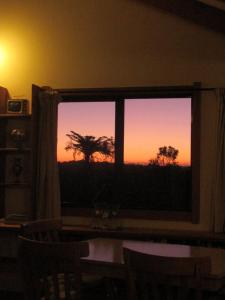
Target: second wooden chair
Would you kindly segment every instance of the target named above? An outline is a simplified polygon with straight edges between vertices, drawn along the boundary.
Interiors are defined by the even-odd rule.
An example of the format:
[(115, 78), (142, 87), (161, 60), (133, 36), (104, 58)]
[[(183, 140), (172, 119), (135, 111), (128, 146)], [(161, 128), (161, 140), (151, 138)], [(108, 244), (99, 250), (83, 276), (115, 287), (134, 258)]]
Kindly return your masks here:
[(211, 266), (209, 257), (168, 257), (145, 254), (125, 248), (124, 249), (124, 258), (127, 271), (127, 275), (128, 299), (131, 300), (143, 299), (145, 300), (149, 299), (156, 300), (175, 299), (186, 300), (184, 299), (198, 300), (202, 299), (203, 288), (202, 283), (202, 277), (208, 274), (210, 271)]
[(19, 239), (19, 246), (18, 255), (23, 277), (25, 299), (28, 300), (73, 300), (77, 300), (81, 299), (82, 278), (80, 264), (80, 258), (88, 255), (89, 251), (88, 243), (84, 242), (47, 242), (31, 240), (20, 236)]

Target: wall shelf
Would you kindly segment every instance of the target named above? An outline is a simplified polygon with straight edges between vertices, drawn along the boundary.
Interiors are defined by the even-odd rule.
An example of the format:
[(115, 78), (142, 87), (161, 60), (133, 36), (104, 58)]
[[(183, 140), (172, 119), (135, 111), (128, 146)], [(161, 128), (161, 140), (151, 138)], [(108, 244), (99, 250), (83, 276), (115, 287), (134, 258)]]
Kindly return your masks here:
[[(2, 113), (0, 116), (0, 166), (1, 164), (0, 172), (0, 187), (1, 191), (0, 196), (0, 217), (5, 217), (9, 214), (18, 214), (25, 211), (30, 215), (30, 211), (29, 205), (24, 204), (30, 202), (31, 180), (31, 125), (32, 119), (30, 114), (14, 114)], [(13, 130), (18, 131), (18, 136), (17, 132), (13, 133)], [(25, 202), (24, 199), (28, 199)]]
[(29, 152), (32, 150), (29, 148), (24, 147), (26, 148), (15, 148), (7, 147), (5, 148), (0, 148), (0, 152), (13, 152), (11, 153), (20, 152)]
[(30, 183), (26, 182), (21, 183), (19, 182), (1, 182), (0, 185), (0, 187), (6, 187), (17, 188), (17, 187), (21, 188), (25, 188), (30, 187)]
[(0, 150), (0, 152), (17, 153), (15, 152), (30, 152), (31, 150), (31, 148), (23, 147), (25, 148), (20, 148), (8, 147), (4, 147), (6, 148), (1, 147)]
[(31, 115), (29, 114), (0, 114), (0, 119), (27, 119), (31, 118)]

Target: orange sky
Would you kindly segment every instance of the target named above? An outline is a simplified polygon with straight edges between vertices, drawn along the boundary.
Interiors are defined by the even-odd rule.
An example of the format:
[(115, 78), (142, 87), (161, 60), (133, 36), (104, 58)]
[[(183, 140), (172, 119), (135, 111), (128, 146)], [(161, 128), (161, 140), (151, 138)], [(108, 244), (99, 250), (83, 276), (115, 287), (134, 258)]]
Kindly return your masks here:
[[(177, 162), (182, 165), (190, 165), (191, 111), (191, 99), (135, 99), (135, 100), (125, 100), (125, 139), (124, 160), (128, 163), (132, 162), (144, 164), (148, 163), (150, 159), (155, 158), (159, 147), (166, 146), (171, 146), (179, 150)], [(115, 104), (112, 102), (85, 102), (81, 103), (63, 103), (59, 104), (58, 123), (58, 161), (69, 161), (73, 159), (72, 152), (64, 149), (69, 139), (66, 134), (73, 130), (83, 135), (93, 135), (97, 137), (105, 135), (109, 137), (114, 135)]]

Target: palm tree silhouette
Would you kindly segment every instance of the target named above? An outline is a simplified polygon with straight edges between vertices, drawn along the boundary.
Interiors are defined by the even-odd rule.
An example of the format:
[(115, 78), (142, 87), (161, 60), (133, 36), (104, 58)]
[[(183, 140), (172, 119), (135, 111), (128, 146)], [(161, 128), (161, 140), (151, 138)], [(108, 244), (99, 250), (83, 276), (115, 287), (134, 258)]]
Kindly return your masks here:
[(65, 150), (72, 150), (73, 152), (73, 156), (74, 160), (76, 160), (76, 156), (80, 154), (83, 154), (84, 160), (88, 165), (91, 162), (95, 161), (94, 154), (98, 153), (104, 161), (104, 159), (112, 159), (114, 154), (114, 141), (113, 137), (107, 138), (109, 137), (103, 136), (96, 138), (97, 137), (87, 135), (83, 136), (77, 132), (71, 131), (70, 130), (71, 134), (66, 134), (70, 139), (69, 143), (68, 144), (65, 148)]

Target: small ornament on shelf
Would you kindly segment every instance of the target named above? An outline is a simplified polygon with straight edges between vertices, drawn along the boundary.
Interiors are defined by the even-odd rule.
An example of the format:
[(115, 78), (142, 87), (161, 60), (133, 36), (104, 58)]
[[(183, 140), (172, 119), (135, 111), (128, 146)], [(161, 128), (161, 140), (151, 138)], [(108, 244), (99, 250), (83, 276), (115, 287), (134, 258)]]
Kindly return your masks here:
[(21, 129), (14, 129), (10, 132), (10, 136), (13, 141), (15, 144), (17, 148), (21, 149), (23, 146), (24, 142), (26, 138), (25, 130)]
[(22, 160), (20, 157), (16, 157), (13, 159), (12, 172), (15, 179), (15, 183), (16, 181), (17, 183), (20, 182), (20, 178), (23, 171), (23, 167)]

